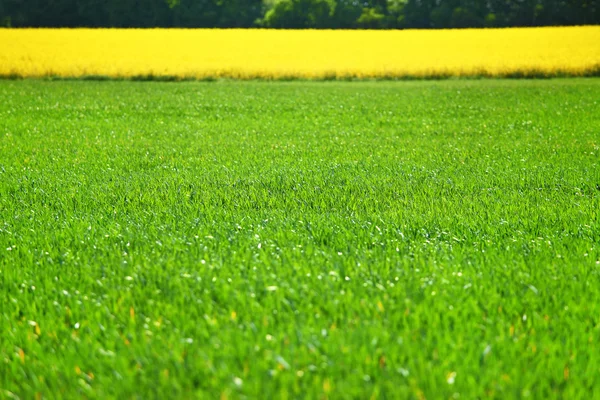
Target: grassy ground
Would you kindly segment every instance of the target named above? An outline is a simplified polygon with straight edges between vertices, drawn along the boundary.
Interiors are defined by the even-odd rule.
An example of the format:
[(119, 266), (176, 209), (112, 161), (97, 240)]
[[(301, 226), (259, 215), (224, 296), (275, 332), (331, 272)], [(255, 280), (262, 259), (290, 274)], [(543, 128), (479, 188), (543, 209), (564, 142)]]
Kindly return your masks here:
[(600, 80), (594, 79), (538, 81), (342, 82), (216, 82), (212, 83), (0, 81), (0, 397), (66, 397), (109, 398), (227, 397), (436, 398), (591, 398), (600, 386)]

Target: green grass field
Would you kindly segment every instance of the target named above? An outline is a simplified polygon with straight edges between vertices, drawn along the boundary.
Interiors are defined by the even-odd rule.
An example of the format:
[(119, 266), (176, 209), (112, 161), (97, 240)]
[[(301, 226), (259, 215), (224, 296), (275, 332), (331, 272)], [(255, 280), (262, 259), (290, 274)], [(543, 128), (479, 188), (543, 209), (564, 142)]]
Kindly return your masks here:
[(94, 82), (0, 81), (0, 398), (372, 398), (592, 398), (600, 387), (600, 78), (538, 81), (472, 80), (429, 82)]

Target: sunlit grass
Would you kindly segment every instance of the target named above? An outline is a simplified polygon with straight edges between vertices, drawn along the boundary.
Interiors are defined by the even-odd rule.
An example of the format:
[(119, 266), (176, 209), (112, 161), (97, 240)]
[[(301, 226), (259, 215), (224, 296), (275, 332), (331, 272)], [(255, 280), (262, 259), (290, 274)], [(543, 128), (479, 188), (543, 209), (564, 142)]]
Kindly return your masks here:
[(504, 81), (268, 83), (247, 82), (189, 83), (0, 81), (0, 398), (176, 398), (374, 398), (588, 398), (599, 382), (598, 316), (600, 312), (600, 128), (599, 80)]

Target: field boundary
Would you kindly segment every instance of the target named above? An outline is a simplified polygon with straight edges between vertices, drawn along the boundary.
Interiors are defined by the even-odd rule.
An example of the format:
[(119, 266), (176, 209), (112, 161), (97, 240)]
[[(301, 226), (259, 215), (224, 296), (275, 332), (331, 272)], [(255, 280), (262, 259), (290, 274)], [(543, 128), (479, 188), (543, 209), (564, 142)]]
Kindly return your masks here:
[(67, 76), (50, 74), (46, 75), (32, 76), (18, 73), (0, 74), (0, 80), (32, 80), (65, 81), (79, 80), (86, 81), (151, 81), (174, 82), (196, 81), (207, 82), (224, 80), (237, 81), (340, 81), (402, 81), (425, 80), (474, 79), (542, 79), (565, 78), (581, 78), (600, 77), (600, 64), (591, 68), (578, 72), (559, 70), (551, 72), (540, 70), (516, 70), (503, 73), (492, 73), (485, 71), (469, 74), (436, 73), (415, 75), (411, 74), (387, 74), (363, 77), (339, 74), (333, 72), (314, 77), (309, 77), (290, 75), (276, 76), (252, 75), (242, 76), (230, 74), (198, 76), (183, 76), (146, 74), (127, 76), (93, 75)]

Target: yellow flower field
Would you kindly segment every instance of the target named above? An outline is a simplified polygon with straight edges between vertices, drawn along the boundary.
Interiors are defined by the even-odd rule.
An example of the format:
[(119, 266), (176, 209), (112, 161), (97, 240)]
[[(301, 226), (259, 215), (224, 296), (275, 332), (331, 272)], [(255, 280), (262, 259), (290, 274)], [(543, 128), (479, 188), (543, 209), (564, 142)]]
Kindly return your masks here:
[(496, 29), (367, 31), (300, 30), (135, 29), (0, 29), (0, 76), (43, 77), (49, 76), (72, 77), (85, 76), (207, 78), (225, 77), (246, 79), (257, 78), (275, 79), (290, 78), (372, 78), (457, 76), (564, 75), (591, 75), (600, 73), (600, 26), (580, 27)]

